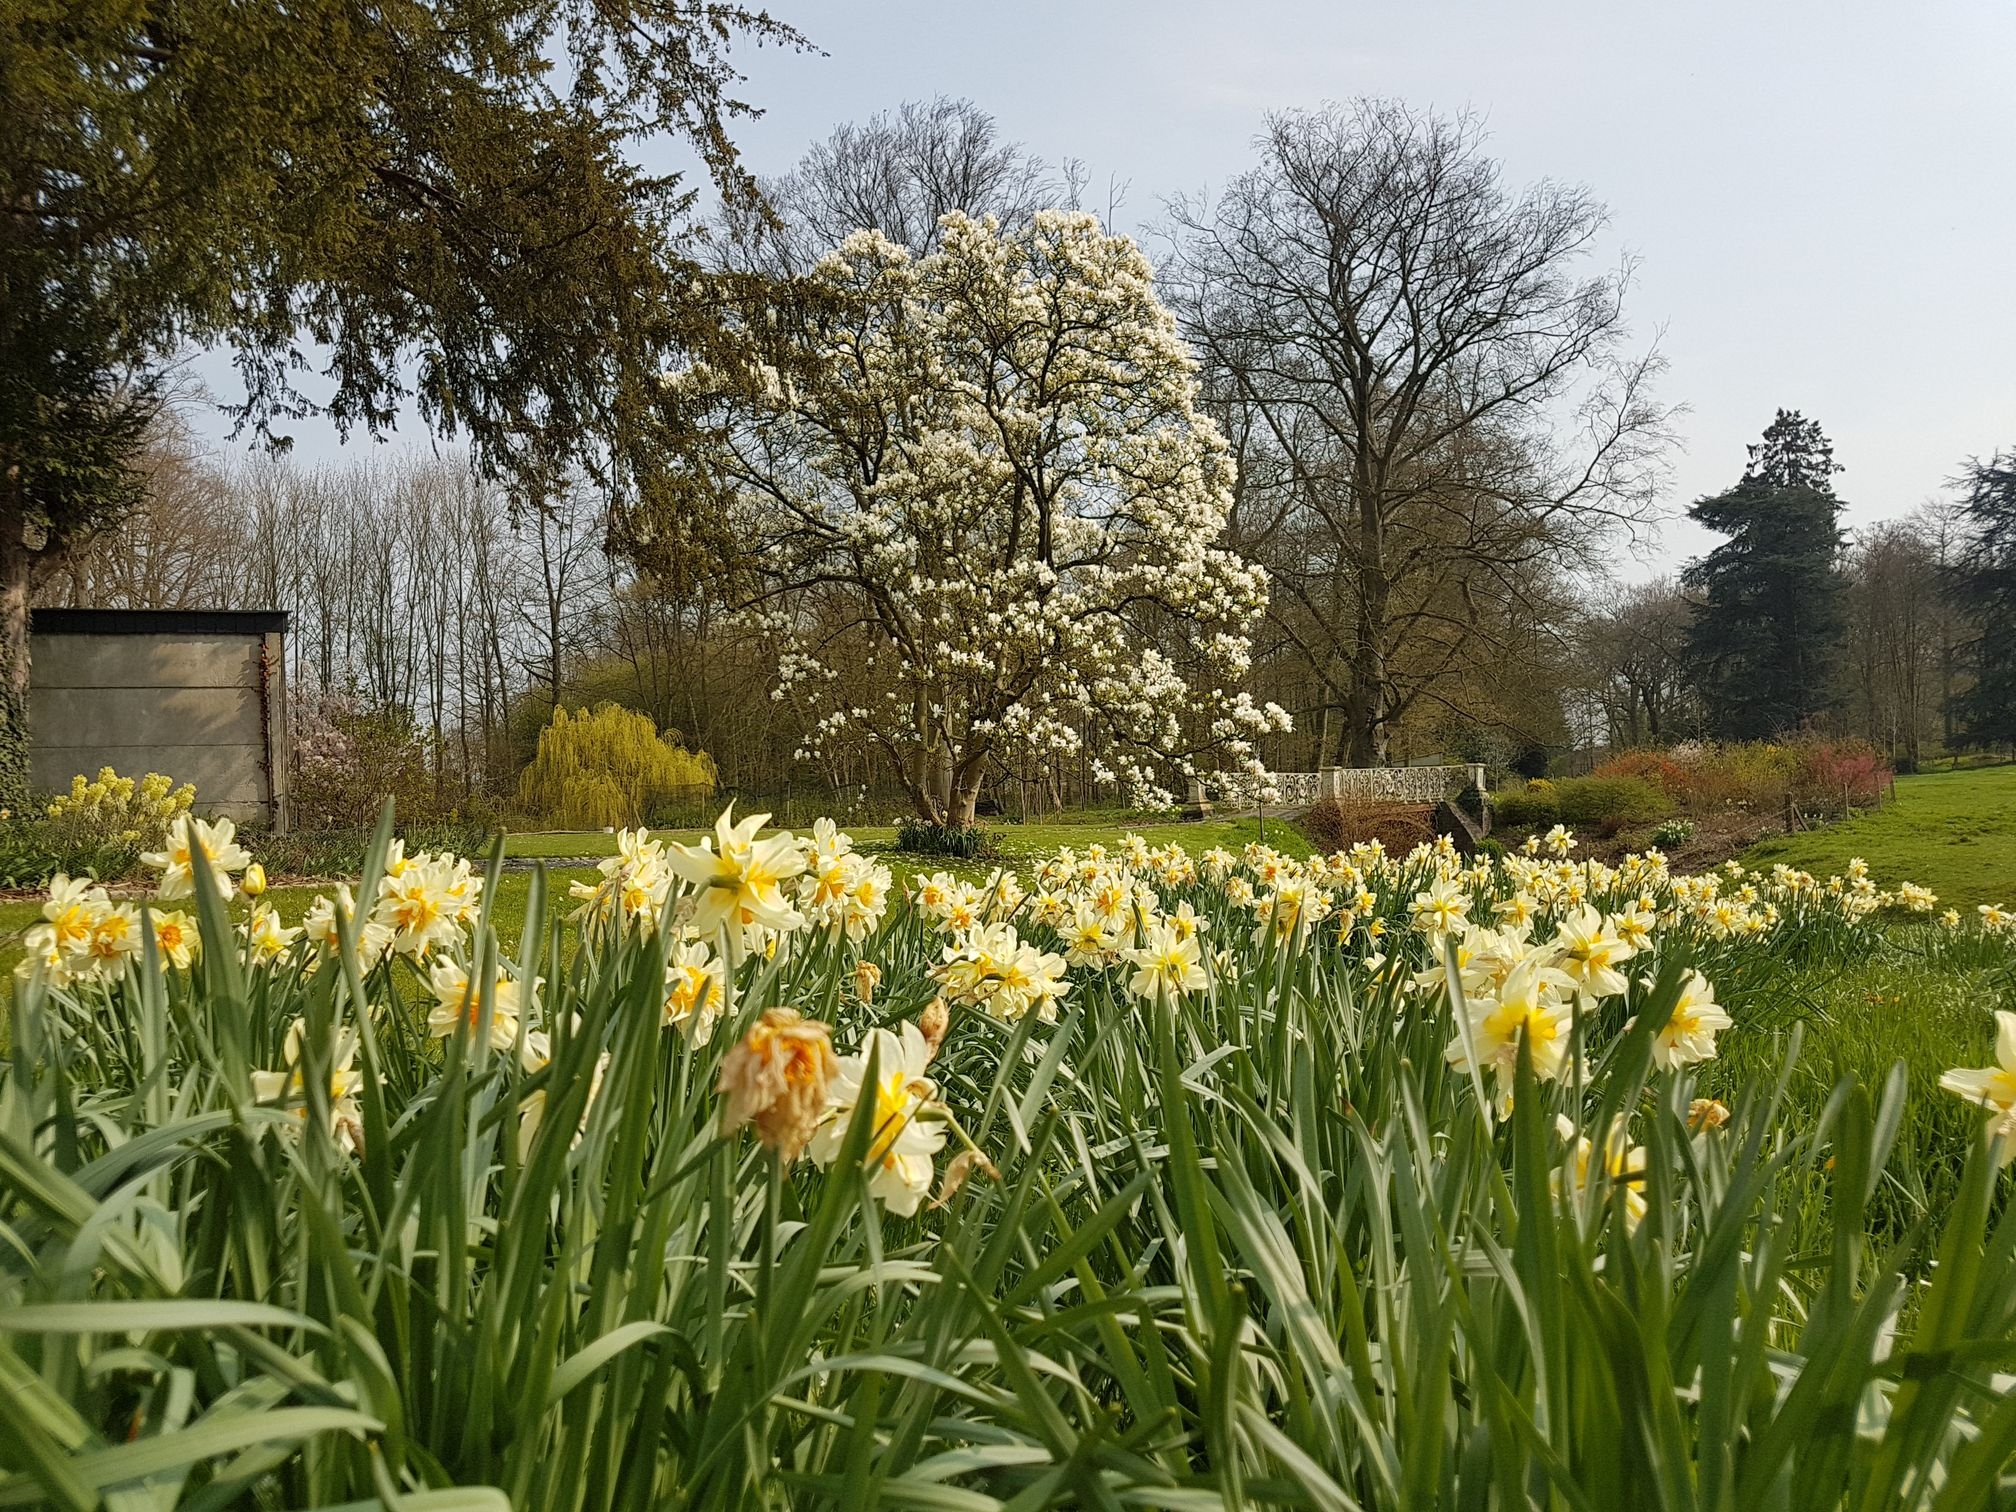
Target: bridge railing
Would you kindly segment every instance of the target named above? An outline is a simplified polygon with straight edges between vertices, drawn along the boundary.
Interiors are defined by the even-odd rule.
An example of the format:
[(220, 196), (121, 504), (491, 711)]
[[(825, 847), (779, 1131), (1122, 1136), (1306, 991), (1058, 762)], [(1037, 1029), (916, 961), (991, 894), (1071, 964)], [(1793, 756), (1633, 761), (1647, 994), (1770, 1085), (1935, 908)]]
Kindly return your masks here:
[(1327, 798), (1346, 803), (1389, 802), (1435, 804), (1467, 788), (1485, 791), (1485, 767), (1481, 764), (1371, 768), (1328, 768), (1313, 772), (1278, 772), (1271, 774), (1283, 807), (1309, 807)]

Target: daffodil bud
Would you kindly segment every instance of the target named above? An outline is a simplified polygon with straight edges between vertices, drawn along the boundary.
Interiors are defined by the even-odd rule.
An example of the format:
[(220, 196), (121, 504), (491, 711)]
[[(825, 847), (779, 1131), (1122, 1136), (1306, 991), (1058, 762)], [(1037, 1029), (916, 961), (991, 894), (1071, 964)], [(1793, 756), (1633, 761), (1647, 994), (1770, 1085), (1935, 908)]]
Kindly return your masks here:
[(241, 885), (245, 894), (252, 897), (258, 897), (267, 890), (267, 878), (262, 865), (255, 862), (249, 865), (243, 874)]

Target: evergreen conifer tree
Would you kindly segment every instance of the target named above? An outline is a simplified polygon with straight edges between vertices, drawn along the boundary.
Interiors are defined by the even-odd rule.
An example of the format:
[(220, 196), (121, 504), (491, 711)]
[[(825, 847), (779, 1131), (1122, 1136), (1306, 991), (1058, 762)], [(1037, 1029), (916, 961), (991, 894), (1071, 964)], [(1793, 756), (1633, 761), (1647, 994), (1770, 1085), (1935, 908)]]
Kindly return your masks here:
[(1818, 423), (1781, 409), (1759, 443), (1749, 447), (1749, 464), (1736, 486), (1692, 505), (1689, 517), (1730, 539), (1687, 567), (1683, 582), (1698, 595), (1687, 641), (1711, 734), (1724, 739), (1760, 739), (1806, 725), (1836, 707), (1846, 618), (1845, 583), (1840, 569), (1842, 501), (1833, 493), (1832, 474), (1841, 470)]
[(1967, 493), (1961, 507), (1963, 545), (1948, 577), (1954, 601), (1967, 616), (1974, 634), (1965, 650), (1974, 682), (1954, 699), (1956, 723), (1962, 738), (1975, 745), (2016, 746), (2016, 449), (1983, 462), (1973, 461), (1958, 480)]

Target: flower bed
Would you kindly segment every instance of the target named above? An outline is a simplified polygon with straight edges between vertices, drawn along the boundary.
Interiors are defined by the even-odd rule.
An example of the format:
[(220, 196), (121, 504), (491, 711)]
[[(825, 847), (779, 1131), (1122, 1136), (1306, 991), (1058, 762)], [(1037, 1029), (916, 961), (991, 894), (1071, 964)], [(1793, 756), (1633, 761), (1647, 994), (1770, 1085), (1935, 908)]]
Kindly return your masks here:
[[(892, 897), (890, 874), (828, 824), (799, 839), (726, 818), (701, 846), (633, 834), (566, 903), (535, 896), (521, 937), (499, 941), (485, 921), (495, 874), (377, 837), (355, 895), (339, 888), (290, 928), (232, 880), (251, 863), (228, 828), (181, 819), (158, 855), (162, 909), (59, 882), (19, 989), (0, 1112), (0, 1369), (8, 1374), (0, 1501), (169, 1505), (495, 1507), (1430, 1505), (1440, 1499), (1618, 1506), (1648, 1485), (1696, 1485), (1727, 1506), (1923, 1498), (1984, 1505), (2016, 1429), (1985, 1364), (2006, 1354), (2016, 1316), (2016, 1225), (1988, 1223), (2016, 1096), (2016, 1016), (2004, 1016), (1999, 1067), (1950, 1075), (1951, 1108), (1985, 1104), (1963, 1178), (1935, 1213), (1898, 1218), (1884, 1172), (1912, 1106), (1900, 1079), (1802, 1105), (1782, 1081), (1711, 1085), (1718, 1050), (1745, 1034), (1757, 962), (1858, 960), (1908, 948), (1928, 963), (2008, 965), (2012, 922), (2000, 908), (1953, 915), (1922, 890), (1790, 872), (1673, 875), (1659, 855), (1579, 862), (1565, 830), (1500, 859), (1364, 845), (1304, 864), (1276, 853), (1092, 845), (975, 882), (941, 872)], [(560, 953), (559, 908), (575, 911), (579, 948)]]

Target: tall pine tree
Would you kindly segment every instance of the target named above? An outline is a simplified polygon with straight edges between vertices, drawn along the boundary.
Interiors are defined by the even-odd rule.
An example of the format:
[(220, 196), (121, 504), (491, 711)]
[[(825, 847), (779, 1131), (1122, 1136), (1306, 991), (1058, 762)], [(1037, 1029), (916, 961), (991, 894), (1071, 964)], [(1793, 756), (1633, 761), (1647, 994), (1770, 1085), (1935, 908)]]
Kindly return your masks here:
[(1974, 683), (1953, 700), (1957, 727), (1963, 739), (1977, 746), (2016, 746), (2016, 449), (1984, 461), (1971, 462), (1958, 481), (1966, 493), (1961, 508), (1963, 543), (1948, 577), (1953, 600), (1968, 618), (1974, 636), (1965, 648)]
[(1818, 423), (1781, 408), (1759, 443), (1748, 448), (1749, 464), (1736, 486), (1692, 505), (1689, 517), (1730, 539), (1687, 567), (1683, 582), (1699, 595), (1687, 639), (1711, 734), (1723, 739), (1759, 739), (1804, 726), (1837, 706), (1846, 620), (1845, 583), (1840, 568), (1842, 503), (1833, 492), (1832, 474), (1841, 470)]

